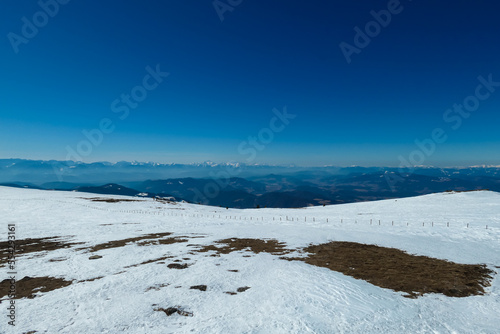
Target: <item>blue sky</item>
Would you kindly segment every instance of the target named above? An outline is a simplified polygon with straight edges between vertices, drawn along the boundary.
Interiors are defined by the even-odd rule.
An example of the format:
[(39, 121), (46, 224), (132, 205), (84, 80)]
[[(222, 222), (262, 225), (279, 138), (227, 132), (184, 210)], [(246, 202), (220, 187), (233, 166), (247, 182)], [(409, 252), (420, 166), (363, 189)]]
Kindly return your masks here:
[[(76, 156), (85, 162), (130, 160), (185, 163), (209, 160), (257, 163), (311, 165), (399, 165), (402, 157), (417, 164), (446, 166), (457, 165), (500, 164), (500, 87), (480, 88), (482, 94), (490, 93), (465, 118), (456, 113), (445, 114), (447, 110), (476, 94), (480, 76), (494, 82), (500, 81), (499, 4), (493, 1), (399, 1), (278, 1), (222, 0), (216, 3), (219, 13), (211, 1), (99, 1), (55, 0), (29, 1), (5, 0), (1, 2), (0, 123), (0, 158), (63, 159)], [(370, 43), (351, 54), (349, 64), (339, 45), (343, 42), (355, 47), (356, 27), (366, 34), (366, 25), (377, 28), (372, 12), (390, 14), (390, 22), (371, 32)], [(275, 118), (274, 107), (282, 113), (285, 106), (288, 114), (297, 116), (269, 137), (270, 122)], [(443, 129), (446, 140), (429, 144), (428, 151), (416, 145), (415, 140), (428, 142), (436, 128)], [(156, 82), (151, 76), (146, 82), (155, 89), (146, 90), (143, 83), (150, 70), (158, 67), (160, 72), (170, 73)], [(141, 100), (133, 108), (121, 99), (134, 91)], [(105, 133), (98, 128), (103, 119), (112, 130)], [(94, 133), (93, 143), (81, 131)], [(37, 29), (36, 34), (25, 26), (27, 21)], [(53, 15), (44, 14), (41, 2)], [(257, 145), (252, 145), (249, 137), (256, 137)]]

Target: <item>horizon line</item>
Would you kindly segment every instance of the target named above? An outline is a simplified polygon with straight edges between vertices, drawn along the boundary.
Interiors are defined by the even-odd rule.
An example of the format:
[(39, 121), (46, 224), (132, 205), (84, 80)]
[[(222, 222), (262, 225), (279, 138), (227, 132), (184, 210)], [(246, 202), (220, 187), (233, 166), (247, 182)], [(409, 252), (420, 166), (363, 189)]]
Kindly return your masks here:
[(114, 165), (121, 163), (153, 164), (158, 166), (165, 165), (163, 166), (172, 165), (183, 165), (187, 166), (198, 165), (231, 165), (254, 166), (275, 167), (298, 168), (353, 168), (357, 167), (366, 168), (396, 168), (400, 169), (423, 168), (439, 168), (443, 169), (456, 168), (500, 168), (500, 165), (486, 164), (464, 165), (439, 166), (431, 165), (425, 165), (403, 166), (377, 165), (368, 165), (364, 166), (360, 165), (335, 165), (331, 164), (325, 165), (303, 166), (293, 163), (274, 164), (266, 163), (258, 163), (250, 164), (243, 162), (234, 161), (216, 162), (209, 160), (201, 162), (181, 163), (172, 162), (170, 163), (163, 163), (152, 161), (124, 160), (114, 161), (109, 161), (101, 160), (89, 162), (69, 160), (63, 160), (51, 159), (47, 160), (43, 159), (13, 158), (0, 158), (0, 160), (17, 160), (39, 162), (49, 162), (66, 163), (81, 164), (85, 165), (103, 163)]

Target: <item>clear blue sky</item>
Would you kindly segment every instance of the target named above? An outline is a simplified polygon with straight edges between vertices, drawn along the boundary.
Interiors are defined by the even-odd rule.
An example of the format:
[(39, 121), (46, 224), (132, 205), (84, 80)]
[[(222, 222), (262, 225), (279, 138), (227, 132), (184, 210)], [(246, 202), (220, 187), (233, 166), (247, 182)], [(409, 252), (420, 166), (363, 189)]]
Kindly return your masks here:
[[(390, 1), (277, 1), (220, 0), (218, 13), (212, 1), (174, 0), (72, 1), (59, 5), (54, 17), (39, 12), (43, 10), (37, 1), (3, 0), (0, 5), (1, 48), (0, 57), (0, 158), (66, 159), (70, 147), (86, 162), (130, 160), (166, 162), (236, 161), (258, 163), (294, 163), (300, 165), (398, 165), (400, 157), (409, 158), (417, 148), (415, 140), (429, 139), (434, 129), (441, 128), (448, 138), (420, 161), (416, 152), (413, 160), (426, 165), (455, 165), (500, 164), (500, 91), (490, 92), (483, 87), (481, 94), (491, 93), (465, 118), (455, 112), (446, 114), (446, 110), (476, 94), (479, 75), (500, 82), (500, 4), (495, 1), (458, 1), (402, 0), (398, 6)], [(392, 7), (391, 21), (378, 31), (372, 30), (370, 43), (351, 55), (349, 64), (339, 45), (344, 42), (354, 46), (355, 26), (365, 31), (365, 25), (375, 19), (371, 13), (386, 9)], [(273, 108), (284, 110), (297, 116), (269, 141), (269, 126), (274, 117)], [(82, 131), (97, 129), (102, 119), (110, 119), (113, 131), (96, 136), (90, 145)], [(142, 86), (149, 66), (153, 71), (158, 63), (161, 72), (170, 73), (156, 86), (154, 78), (147, 78), (148, 91)], [(136, 94), (147, 91), (144, 100), (128, 105), (120, 99), (134, 89)], [(48, 11), (55, 11), (54, 0), (42, 0)], [(37, 34), (24, 26), (38, 23)], [(248, 136), (257, 137), (257, 145), (249, 143)], [(281, 122), (274, 122), (275, 129), (282, 129)]]

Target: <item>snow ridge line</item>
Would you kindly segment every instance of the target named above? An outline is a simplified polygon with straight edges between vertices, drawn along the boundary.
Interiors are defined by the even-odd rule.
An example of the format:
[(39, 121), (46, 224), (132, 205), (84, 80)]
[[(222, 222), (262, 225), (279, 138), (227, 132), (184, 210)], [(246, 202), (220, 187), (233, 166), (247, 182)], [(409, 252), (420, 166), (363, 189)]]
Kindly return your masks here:
[[(56, 202), (77, 205), (91, 209), (96, 210), (115, 213), (122, 213), (137, 214), (159, 216), (165, 216), (192, 218), (207, 218), (229, 220), (254, 221), (264, 221), (264, 216), (255, 216), (229, 215), (214, 214), (210, 215), (204, 214), (180, 214), (173, 212), (164, 212), (141, 210), (115, 210), (68, 201), (51, 199), (50, 202)], [(410, 227), (444, 227), (451, 228), (456, 227), (461, 228), (497, 230), (489, 224), (481, 225), (466, 223), (458, 223), (450, 224), (450, 222), (430, 222), (426, 221), (415, 223), (391, 221), (391, 223), (384, 223), (379, 219), (370, 219), (369, 225), (373, 226)], [(312, 222), (317, 224), (324, 223), (335, 223), (334, 219), (328, 218), (318, 219), (315, 217), (304, 216), (303, 218), (286, 216), (273, 216), (271, 221), (280, 222), (278, 221), (295, 222)], [(341, 225), (360, 225), (364, 223), (368, 224), (367, 220), (360, 221), (359, 224), (357, 219), (346, 219), (340, 218)], [(26, 199), (16, 199), (18, 200), (37, 200), (46, 201), (46, 198), (34, 198)], [(17, 201), (15, 199), (0, 199), (1, 200), (8, 200)], [(270, 217), (266, 217), (269, 222), (271, 222)], [(339, 222), (337, 217), (337, 223)], [(354, 224), (351, 222), (354, 220)]]

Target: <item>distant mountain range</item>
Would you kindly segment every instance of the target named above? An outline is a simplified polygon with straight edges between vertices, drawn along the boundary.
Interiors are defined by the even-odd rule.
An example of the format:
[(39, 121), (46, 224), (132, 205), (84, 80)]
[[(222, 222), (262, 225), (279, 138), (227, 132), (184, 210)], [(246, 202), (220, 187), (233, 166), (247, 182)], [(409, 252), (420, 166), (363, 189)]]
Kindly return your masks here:
[(278, 207), (287, 208), (366, 201), (413, 196), (444, 191), (463, 191), (485, 189), (500, 191), (500, 166), (481, 166), (454, 168), (418, 167), (411, 171), (388, 167), (327, 167), (305, 168), (290, 166), (274, 166), (208, 163), (188, 165), (120, 162), (115, 164), (107, 163), (86, 164), (82, 163), (49, 161), (36, 161), (16, 159), (0, 160), (0, 185), (30, 188), (73, 191), (134, 196), (147, 196), (174, 197), (178, 200), (233, 208)]
[(93, 184), (111, 182), (140, 181), (150, 179), (182, 178), (191, 177), (197, 178), (206, 177), (225, 177), (226, 175), (244, 177), (291, 171), (299, 171), (308, 169), (291, 166), (248, 165), (239, 163), (219, 163), (207, 162), (195, 164), (163, 164), (148, 162), (119, 162), (115, 163), (105, 162), (86, 163), (69, 161), (52, 161), (16, 159), (0, 159), (0, 182), (26, 182), (37, 184), (53, 182), (80, 183), (86, 183)]

